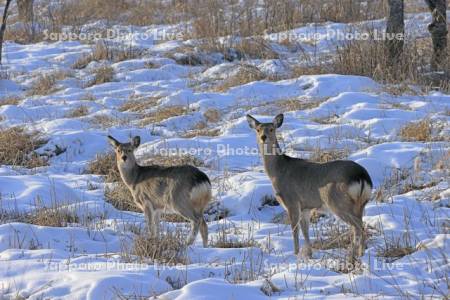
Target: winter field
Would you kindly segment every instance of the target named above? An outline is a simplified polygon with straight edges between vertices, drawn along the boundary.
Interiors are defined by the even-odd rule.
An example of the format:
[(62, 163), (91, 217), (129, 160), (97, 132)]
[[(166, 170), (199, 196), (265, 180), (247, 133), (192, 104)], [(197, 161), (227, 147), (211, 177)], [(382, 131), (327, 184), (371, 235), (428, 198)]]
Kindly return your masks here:
[[(450, 272), (448, 232), (450, 228), (450, 94), (409, 84), (387, 84), (363, 76), (297, 72), (296, 67), (310, 67), (309, 56), (327, 63), (335, 54), (336, 46), (341, 43), (335, 32), (346, 33), (353, 27), (362, 32), (369, 26), (383, 30), (384, 19), (349, 24), (329, 22), (305, 25), (281, 34), (316, 35), (314, 41), (303, 39), (294, 45), (281, 42), (275, 34), (263, 37), (267, 55), (227, 59), (219, 52), (201, 50), (196, 38), (167, 39), (185, 30), (186, 24), (133, 26), (129, 35), (94, 41), (42, 41), (24, 44), (6, 41), (4, 45), (0, 101), (0, 299), (258, 299), (262, 298), (289, 299), (353, 298), (358, 299), (446, 299), (449, 293)], [(281, 145), (288, 155), (324, 162), (335, 159), (352, 159), (367, 169), (374, 183), (373, 195), (365, 210), (364, 220), (367, 236), (367, 248), (357, 267), (347, 265), (349, 238), (347, 225), (332, 215), (314, 215), (309, 232), (314, 246), (312, 259), (294, 256), (290, 226), (283, 208), (275, 201), (271, 183), (264, 171), (253, 130), (249, 128), (245, 115), (250, 114), (268, 123), (277, 113), (284, 113), (285, 122), (278, 132)], [(111, 135), (124, 143), (138, 134), (143, 142), (135, 154), (142, 164), (192, 164), (204, 171), (212, 180), (213, 200), (205, 215), (209, 231), (209, 247), (203, 248), (200, 236), (187, 248), (184, 243), (190, 225), (177, 216), (169, 215), (163, 218), (163, 239), (157, 243), (147, 240), (144, 215), (136, 209), (115, 168), (115, 158), (106, 136)], [(426, 38), (430, 13), (418, 12), (406, 15), (407, 34), (414, 38)], [(86, 34), (109, 29), (129, 30), (130, 26), (98, 21), (80, 26), (78, 33)], [(155, 38), (162, 33), (167, 35), (165, 39)]]

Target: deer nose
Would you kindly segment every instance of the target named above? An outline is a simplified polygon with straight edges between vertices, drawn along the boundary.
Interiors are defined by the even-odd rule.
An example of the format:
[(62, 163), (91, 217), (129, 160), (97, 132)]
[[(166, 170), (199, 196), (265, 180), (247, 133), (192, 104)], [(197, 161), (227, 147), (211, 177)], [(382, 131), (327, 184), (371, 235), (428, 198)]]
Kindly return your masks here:
[(122, 160), (125, 162), (127, 160), (127, 156), (122, 156)]
[(262, 141), (264, 142), (266, 139), (267, 138), (266, 135), (262, 135), (261, 138)]

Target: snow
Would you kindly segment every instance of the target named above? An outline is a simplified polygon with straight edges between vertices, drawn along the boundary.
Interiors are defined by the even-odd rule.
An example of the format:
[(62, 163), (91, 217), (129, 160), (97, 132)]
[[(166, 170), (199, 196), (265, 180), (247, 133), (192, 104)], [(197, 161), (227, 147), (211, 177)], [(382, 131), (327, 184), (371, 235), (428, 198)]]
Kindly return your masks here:
[[(445, 276), (450, 275), (447, 259), (450, 192), (449, 169), (438, 170), (435, 164), (449, 153), (450, 95), (435, 92), (419, 95), (392, 95), (382, 85), (367, 77), (332, 74), (310, 75), (276, 81), (262, 80), (236, 86), (221, 92), (196, 87), (194, 82), (218, 82), (234, 75), (240, 64), (233, 62), (222, 62), (215, 65), (189, 66), (179, 65), (167, 55), (194, 41), (168, 41), (156, 43), (154, 39), (143, 39), (141, 33), (153, 34), (161, 29), (177, 33), (177, 25), (155, 25), (147, 27), (133, 27), (133, 34), (124, 40), (114, 39), (115, 44), (132, 45), (144, 51), (141, 57), (110, 64), (115, 70), (114, 81), (86, 88), (83, 84), (96, 63), (83, 70), (72, 70), (71, 66), (78, 58), (90, 51), (90, 45), (76, 41), (44, 42), (28, 45), (6, 42), (4, 50), (5, 66), (11, 78), (0, 80), (0, 129), (20, 125), (43, 133), (47, 141), (37, 152), (50, 154), (58, 146), (66, 151), (50, 158), (49, 165), (32, 170), (6, 165), (0, 165), (0, 213), (14, 215), (57, 204), (76, 214), (80, 220), (65, 227), (51, 227), (28, 224), (14, 217), (0, 224), (0, 298), (113, 299), (122, 296), (150, 297), (157, 296), (163, 299), (199, 299), (268, 298), (261, 289), (267, 278), (278, 289), (270, 296), (277, 299), (316, 298), (438, 298), (449, 294)], [(422, 160), (416, 188), (397, 193), (392, 182), (393, 193), (370, 201), (365, 210), (364, 222), (369, 228), (370, 238), (361, 263), (367, 267), (358, 272), (340, 272), (333, 266), (342, 263), (345, 249), (315, 250), (312, 260), (294, 257), (290, 226), (273, 220), (284, 211), (280, 206), (262, 206), (261, 198), (273, 195), (272, 186), (262, 167), (254, 133), (248, 126), (245, 116), (248, 112), (263, 121), (270, 122), (284, 100), (306, 101), (318, 105), (307, 109), (285, 112), (285, 120), (279, 134), (286, 153), (298, 157), (309, 157), (314, 147), (324, 150), (339, 149), (349, 151), (348, 158), (362, 164), (372, 177), (375, 191), (382, 188), (391, 174), (405, 170), (412, 172), (418, 157)], [(188, 264), (179, 266), (167, 266), (138, 261), (124, 255), (124, 249), (132, 245), (135, 229), (145, 227), (143, 214), (118, 210), (104, 200), (104, 177), (85, 173), (88, 163), (99, 154), (109, 152), (108, 133), (124, 142), (134, 135), (141, 135), (142, 144), (136, 152), (138, 158), (170, 150), (192, 150), (194, 156), (204, 162), (202, 168), (212, 180), (214, 197), (220, 208), (230, 213), (224, 220), (208, 221), (211, 241), (218, 240), (225, 230), (228, 238), (238, 242), (253, 239), (256, 243), (243, 248), (201, 248), (200, 236), (187, 251)], [(147, 125), (140, 124), (141, 112), (120, 111), (121, 104), (139, 98), (157, 97), (156, 106), (145, 109), (144, 114), (175, 106), (189, 107), (187, 113)], [(399, 131), (406, 123), (425, 118), (442, 125), (439, 142), (406, 142), (399, 137)], [(59, 90), (46, 96), (27, 96), (24, 92), (37, 75), (67, 69), (73, 71), (70, 79), (58, 80)], [(337, 29), (345, 31), (346, 24), (328, 23), (318, 28), (311, 24), (292, 31), (298, 34), (319, 33), (318, 52), (330, 52), (329, 31)], [(204, 113), (214, 108), (220, 112), (219, 122), (207, 122), (208, 129), (219, 129), (219, 136), (183, 137), (184, 133), (206, 120)], [(412, 247), (415, 251), (391, 263), (378, 254), (388, 240)], [(286, 69), (276, 60), (250, 61), (266, 72), (285, 75)], [(311, 238), (329, 224), (343, 226), (342, 222), (329, 215), (310, 228)], [(112, 116), (117, 122), (108, 127), (96, 126), (89, 120), (98, 115)], [(88, 108), (87, 116), (69, 118), (68, 114), (82, 104)], [(408, 16), (410, 23), (424, 24), (430, 20), (422, 14)], [(1, 105), (2, 98), (17, 95), (22, 100), (16, 105)], [(187, 232), (188, 225), (165, 222), (165, 226)], [(106, 26), (99, 22), (82, 28), (86, 32)], [(156, 64), (151, 69), (145, 64), (149, 62)], [(414, 34), (425, 34), (413, 29)]]

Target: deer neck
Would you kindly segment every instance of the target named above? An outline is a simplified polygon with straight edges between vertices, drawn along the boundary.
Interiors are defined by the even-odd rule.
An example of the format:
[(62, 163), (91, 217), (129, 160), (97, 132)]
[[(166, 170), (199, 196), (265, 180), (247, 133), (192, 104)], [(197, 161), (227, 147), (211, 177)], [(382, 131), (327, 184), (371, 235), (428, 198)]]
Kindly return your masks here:
[(130, 166), (122, 165), (118, 165), (119, 172), (120, 174), (122, 179), (127, 186), (133, 186), (136, 181), (139, 167), (136, 163)]
[(274, 173), (278, 170), (277, 166), (280, 161), (284, 156), (284, 155), (277, 141), (273, 144), (260, 144), (259, 146), (263, 161), (266, 173), (271, 177), (277, 175)]

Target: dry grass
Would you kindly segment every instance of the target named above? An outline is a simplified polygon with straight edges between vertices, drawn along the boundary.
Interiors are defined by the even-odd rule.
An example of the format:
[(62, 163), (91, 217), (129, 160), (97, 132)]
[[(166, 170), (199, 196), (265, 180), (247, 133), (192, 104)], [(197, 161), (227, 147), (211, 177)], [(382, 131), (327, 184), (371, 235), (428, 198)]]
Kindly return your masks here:
[(263, 72), (256, 67), (252, 65), (246, 64), (242, 64), (234, 75), (230, 76), (224, 80), (214, 87), (214, 90), (220, 92), (224, 92), (233, 87), (243, 85), (254, 81), (258, 81), (266, 79), (267, 77)]
[(136, 99), (133, 97), (126, 102), (121, 105), (118, 111), (141, 112), (156, 106), (160, 97), (154, 97), (140, 98)]
[(152, 112), (144, 114), (143, 118), (140, 122), (141, 126), (146, 126), (150, 124), (157, 123), (173, 117), (184, 115), (188, 113), (188, 109), (184, 106), (166, 106), (168, 107), (163, 107), (159, 108)]
[(31, 87), (27, 92), (28, 97), (29, 96), (40, 95), (47, 95), (56, 91), (56, 87), (55, 86), (56, 82), (56, 78), (54, 75), (50, 74), (46, 74), (42, 75), (39, 75), (38, 77), (33, 83)]
[(91, 86), (105, 83), (113, 81), (114, 77), (114, 69), (110, 66), (101, 66), (93, 70), (94, 76), (94, 78), (87, 83), (86, 87), (90, 87)]
[(59, 207), (53, 207), (49, 208), (43, 207), (37, 209), (30, 214), (25, 218), (24, 222), (31, 224), (42, 226), (57, 227), (66, 227), (70, 225), (68, 224), (75, 223), (79, 223), (79, 218), (75, 213), (63, 208)]
[(24, 128), (18, 127), (12, 127), (14, 128), (2, 129), (0, 131), (0, 164), (16, 166), (20, 166), (28, 168), (34, 168), (47, 165), (47, 160), (35, 153), (34, 151), (46, 143), (46, 141), (39, 132), (27, 132)]
[(202, 121), (200, 121), (195, 125), (193, 129), (181, 134), (182, 137), (187, 138), (191, 138), (199, 136), (205, 136), (214, 137), (220, 135), (220, 131), (221, 132), (219, 128), (208, 128), (206, 123)]
[(377, 254), (378, 256), (386, 258), (389, 262), (392, 262), (401, 258), (407, 255), (409, 255), (417, 251), (416, 248), (409, 245), (403, 245), (398, 241), (400, 240), (391, 240), (387, 242), (386, 242), (384, 246), (378, 249)]
[(220, 121), (221, 119), (221, 113), (218, 109), (210, 108), (209, 107), (203, 114), (204, 117), (208, 123), (216, 123)]
[(435, 89), (447, 90), (450, 85), (450, 78), (444, 76), (436, 77), (434, 73), (431, 75), (424, 74), (423, 71), (428, 69), (431, 52), (428, 46), (424, 46), (425, 42), (422, 40), (406, 41), (403, 53), (400, 59), (395, 63), (391, 62), (387, 54), (386, 46), (384, 42), (371, 39), (366, 40), (355, 40), (348, 42), (343, 46), (337, 46), (336, 54), (332, 59), (329, 72), (338, 74), (367, 76), (384, 83), (404, 84), (416, 84), (420, 85), (425, 89), (429, 89), (431, 85)]
[(133, 247), (131, 253), (137, 257), (139, 262), (150, 262), (169, 265), (187, 264), (187, 257), (185, 251), (186, 247), (185, 238), (180, 230), (168, 231), (170, 230), (164, 230), (159, 238), (152, 238), (148, 237), (148, 234), (142, 234), (135, 236)]
[(139, 212), (142, 213), (142, 211), (135, 203), (132, 195), (128, 188), (122, 181), (118, 181), (111, 185), (108, 185), (105, 189), (105, 200), (119, 210)]
[(9, 105), (18, 105), (22, 100), (23, 99), (16, 95), (9, 95), (11, 96), (6, 96), (0, 99), (0, 106)]
[(286, 112), (290, 111), (294, 111), (305, 110), (315, 108), (319, 106), (321, 102), (322, 101), (310, 101), (303, 99), (297, 99), (293, 98), (295, 99), (286, 99), (277, 101), (276, 104), (281, 110)]
[(90, 117), (88, 121), (93, 125), (103, 129), (112, 128), (110, 127), (125, 125), (129, 123), (129, 120), (111, 116), (106, 114), (98, 114), (100, 115), (95, 115), (91, 117)]
[(223, 226), (219, 229), (218, 233), (217, 238), (212, 238), (209, 244), (210, 247), (217, 248), (240, 248), (257, 247), (258, 243), (251, 237), (230, 238), (229, 235), (228, 230), (230, 230), (225, 227), (227, 226)]
[(117, 182), (121, 181), (120, 173), (117, 167), (116, 158), (115, 154), (112, 150), (111, 152), (96, 155), (96, 158), (89, 163), (85, 172), (86, 174), (105, 175), (105, 182)]
[(121, 47), (113, 46), (109, 45), (106, 41), (98, 41), (93, 47), (91, 53), (82, 55), (72, 66), (72, 68), (77, 69), (82, 69), (86, 67), (90, 63), (94, 61), (98, 62), (102, 61), (106, 61), (117, 62), (132, 59), (139, 57), (142, 53), (141, 51), (132, 47)]
[(88, 107), (84, 105), (80, 105), (72, 110), (68, 113), (66, 115), (67, 118), (76, 118), (86, 116), (89, 112), (89, 111)]
[(403, 141), (430, 141), (433, 139), (432, 130), (432, 122), (428, 119), (424, 119), (417, 122), (411, 122), (403, 126), (400, 130), (399, 135)]

